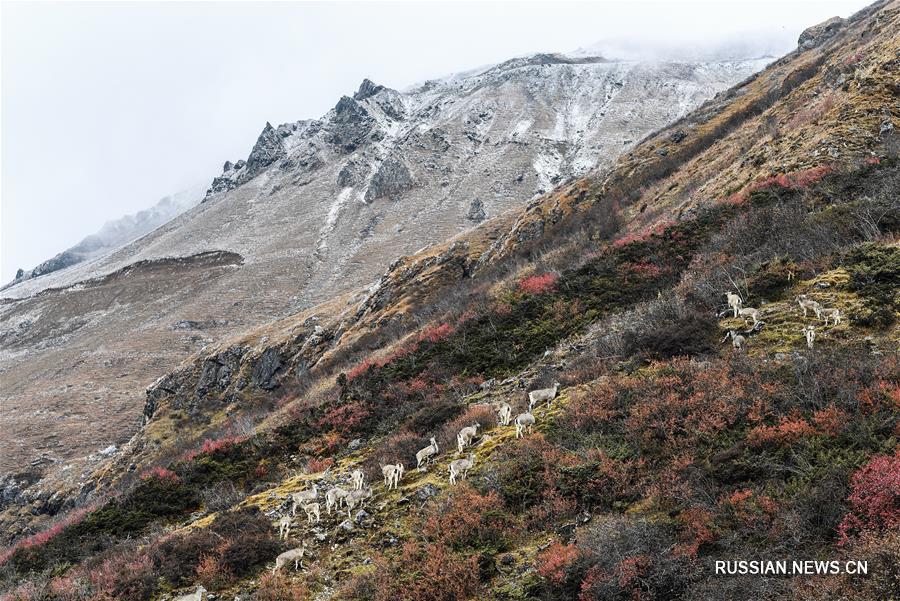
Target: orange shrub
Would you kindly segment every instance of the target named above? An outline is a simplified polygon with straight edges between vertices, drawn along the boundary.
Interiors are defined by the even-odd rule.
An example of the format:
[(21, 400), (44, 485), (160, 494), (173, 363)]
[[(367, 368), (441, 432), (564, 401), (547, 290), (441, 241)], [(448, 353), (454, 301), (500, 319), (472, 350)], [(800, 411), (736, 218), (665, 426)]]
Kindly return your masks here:
[(251, 598), (255, 601), (305, 601), (311, 598), (309, 590), (304, 582), (296, 582), (283, 572), (277, 572), (273, 575), (267, 571), (260, 577), (259, 586)]
[(502, 547), (505, 539), (510, 533), (512, 523), (502, 499), (497, 493), (492, 491), (484, 495), (479, 494), (468, 483), (462, 482), (447, 499), (434, 505), (430, 508), (422, 526), (422, 532), (431, 539), (456, 549), (491, 547), (495, 548)]
[(409, 542), (404, 545), (398, 558), (391, 560), (384, 557), (375, 557), (375, 572), (360, 574), (353, 578), (342, 593), (347, 598), (362, 601), (462, 601), (473, 597), (479, 589), (477, 557), (465, 558), (455, 554), (444, 545)]
[(795, 443), (801, 439), (816, 434), (816, 430), (803, 418), (794, 415), (781, 418), (779, 425), (771, 426), (760, 425), (753, 428), (747, 435), (748, 442), (751, 446), (759, 448), (769, 446), (788, 446)]
[(227, 566), (223, 566), (217, 557), (212, 555), (207, 555), (202, 558), (196, 569), (197, 578), (202, 585), (211, 590), (218, 590), (225, 587), (234, 582), (234, 577), (231, 571)]
[(537, 571), (543, 577), (557, 584), (562, 584), (566, 579), (568, 570), (575, 562), (578, 558), (579, 554), (578, 550), (576, 546), (554, 542), (537, 556)]
[(322, 472), (334, 465), (334, 457), (325, 457), (323, 458), (310, 458), (307, 463), (307, 473), (317, 473)]

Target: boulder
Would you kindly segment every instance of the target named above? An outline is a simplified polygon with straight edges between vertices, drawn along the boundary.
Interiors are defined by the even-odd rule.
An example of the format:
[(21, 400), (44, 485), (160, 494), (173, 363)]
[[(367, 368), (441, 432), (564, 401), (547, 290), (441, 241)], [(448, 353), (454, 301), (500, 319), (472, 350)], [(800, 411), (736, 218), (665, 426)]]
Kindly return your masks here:
[(820, 45), (835, 34), (844, 24), (845, 20), (839, 17), (833, 17), (825, 21), (810, 27), (803, 31), (798, 40), (798, 46), (803, 50), (807, 50)]

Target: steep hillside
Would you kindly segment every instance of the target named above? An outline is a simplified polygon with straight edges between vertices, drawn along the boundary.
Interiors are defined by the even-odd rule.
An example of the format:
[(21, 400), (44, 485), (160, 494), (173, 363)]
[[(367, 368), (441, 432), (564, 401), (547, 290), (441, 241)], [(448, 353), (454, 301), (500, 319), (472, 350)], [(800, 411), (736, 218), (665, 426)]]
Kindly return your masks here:
[[(375, 286), (221, 339), (148, 388), (142, 429), (96, 474), (50, 502), (20, 492), (3, 514), (3, 525), (19, 540), (0, 556), (0, 570), (9, 599), (163, 599), (204, 586), (219, 598), (387, 600), (526, 599), (888, 599), (900, 597), (896, 568), (900, 550), (900, 419), (900, 206), (900, 158), (897, 145), (900, 0), (876, 3), (847, 20), (832, 20), (803, 32), (798, 50), (647, 138), (616, 161), (432, 247), (394, 261)], [(715, 574), (715, 562), (738, 560), (835, 560), (842, 573), (799, 576)], [(355, 507), (326, 512), (324, 492), (337, 485), (350, 489), (352, 471), (360, 470), (374, 493)], [(559, 395), (534, 407), (535, 426), (518, 437), (514, 425), (498, 425), (498, 411), (508, 402), (514, 417), (528, 409), (528, 391), (555, 385)], [(301, 506), (285, 541), (278, 538), (280, 519), (291, 514), (289, 495), (316, 487), (321, 517), (306, 520)], [(274, 570), (279, 552), (304, 547), (304, 568)], [(38, 532), (29, 515), (48, 506), (62, 510), (54, 526)], [(381, 466), (400, 462), (407, 468), (394, 490), (383, 483)], [(451, 462), (470, 456), (474, 463), (456, 486), (449, 483)], [(432, 464), (416, 470), (417, 454), (433, 437), (439, 448)], [(457, 452), (459, 431), (476, 423), (480, 426), (469, 448)], [(846, 573), (846, 561), (867, 561), (867, 577)], [(738, 295), (745, 313), (735, 315), (725, 293)]]
[[(0, 302), (0, 428), (17, 434), (0, 438), (0, 474), (15, 475), (20, 483), (48, 473), (80, 485), (80, 475), (105, 457), (95, 453), (127, 441), (140, 423), (144, 389), (192, 354), (273, 320), (358, 290), (376, 280), (396, 256), (438, 243), (502, 212), (514, 209), (545, 190), (598, 164), (606, 165), (645, 135), (762, 67), (767, 60), (650, 64), (538, 55), (435, 81), (402, 93), (367, 81), (320, 119), (265, 128), (245, 161), (228, 162), (203, 203), (121, 249), (93, 260), (20, 282), (4, 290)], [(231, 256), (227, 267), (204, 260), (210, 253)], [(157, 271), (146, 266), (165, 265), (166, 282), (158, 286)], [(50, 407), (57, 418), (49, 423), (43, 416)]]

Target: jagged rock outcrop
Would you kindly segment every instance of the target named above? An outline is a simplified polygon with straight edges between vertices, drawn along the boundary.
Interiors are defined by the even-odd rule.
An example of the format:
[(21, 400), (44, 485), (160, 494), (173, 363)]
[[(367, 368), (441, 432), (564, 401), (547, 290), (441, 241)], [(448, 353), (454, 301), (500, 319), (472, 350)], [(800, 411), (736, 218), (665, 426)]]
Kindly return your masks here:
[(387, 159), (379, 166), (371, 180), (365, 195), (366, 202), (371, 202), (378, 199), (385, 198), (392, 200), (397, 200), (400, 194), (414, 187), (414, 181), (409, 169), (402, 161), (392, 157)]
[(808, 50), (818, 46), (831, 37), (844, 25), (845, 20), (839, 17), (833, 17), (823, 22), (808, 28), (801, 33), (798, 40), (799, 49)]
[(267, 122), (263, 130), (257, 140), (247, 160), (246, 167), (246, 177), (251, 178), (276, 161), (286, 156), (286, 152), (280, 137), (270, 123)]
[(378, 85), (366, 78), (361, 84), (357, 92), (353, 95), (353, 99), (359, 101), (364, 100), (373, 96), (386, 88), (382, 85)]
[(482, 221), (486, 218), (486, 215), (483, 202), (479, 199), (474, 199), (471, 203), (466, 217), (471, 221), (478, 223)]
[(374, 125), (374, 120), (365, 109), (353, 98), (343, 96), (335, 106), (329, 130), (329, 135), (326, 139), (344, 153), (348, 153), (353, 151), (364, 142)]

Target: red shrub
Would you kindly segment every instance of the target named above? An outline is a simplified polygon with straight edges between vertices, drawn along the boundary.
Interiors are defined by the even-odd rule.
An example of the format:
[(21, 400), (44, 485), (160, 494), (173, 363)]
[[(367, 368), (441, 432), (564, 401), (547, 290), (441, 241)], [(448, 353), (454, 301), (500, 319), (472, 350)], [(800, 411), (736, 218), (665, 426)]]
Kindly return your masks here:
[(96, 509), (96, 505), (92, 504), (71, 511), (59, 519), (53, 524), (44, 530), (19, 541), (6, 549), (0, 551), (0, 566), (6, 563), (14, 554), (18, 549), (42, 546), (57, 536), (67, 528), (82, 521), (84, 517)]
[(323, 472), (334, 465), (334, 457), (326, 457), (324, 458), (311, 458), (307, 463), (307, 472), (312, 474), (315, 473)]
[(778, 504), (768, 496), (759, 494), (750, 489), (744, 489), (735, 492), (725, 499), (723, 504), (731, 518), (743, 529), (754, 529), (765, 533), (769, 530), (779, 508)]
[(694, 558), (702, 545), (713, 542), (716, 538), (713, 532), (713, 515), (708, 511), (699, 507), (690, 507), (679, 514), (677, 520), (681, 524), (680, 540), (673, 553)]
[(511, 522), (503, 502), (497, 493), (492, 491), (485, 495), (480, 495), (466, 483), (462, 483), (447, 499), (431, 507), (422, 525), (422, 532), (431, 539), (456, 549), (468, 548), (497, 547), (510, 532)]
[(434, 343), (438, 342), (447, 338), (452, 334), (454, 330), (453, 327), (448, 324), (442, 324), (425, 329), (419, 335), (419, 341), (428, 341)]
[(832, 166), (824, 165), (804, 170), (762, 178), (752, 183), (741, 190), (730, 195), (721, 202), (739, 206), (744, 204), (752, 192), (776, 186), (789, 189), (804, 190), (834, 171)]
[(831, 404), (824, 409), (815, 412), (812, 417), (813, 422), (821, 432), (829, 435), (834, 436), (842, 432), (849, 420), (849, 416), (843, 411)]
[(785, 125), (788, 130), (795, 129), (803, 125), (817, 121), (822, 116), (834, 107), (836, 103), (834, 94), (829, 94), (811, 105), (798, 111)]
[(626, 280), (629, 275), (634, 275), (641, 279), (654, 279), (659, 277), (664, 271), (664, 269), (654, 263), (647, 262), (633, 263), (624, 266)]
[(227, 452), (235, 446), (245, 441), (248, 437), (244, 436), (230, 435), (215, 440), (209, 439), (204, 440), (200, 448), (200, 452), (210, 455)]
[(352, 432), (366, 420), (369, 416), (369, 411), (361, 402), (355, 401), (332, 408), (326, 412), (324, 416), (317, 422), (316, 427), (322, 430), (332, 430), (339, 433), (345, 433)]
[(530, 276), (523, 279), (518, 283), (518, 289), (521, 293), (534, 295), (547, 293), (555, 290), (559, 275), (552, 272)]
[(474, 597), (479, 587), (477, 557), (465, 558), (458, 556), (443, 545), (408, 542), (403, 547), (399, 558), (392, 560), (382, 557), (375, 558), (375, 572), (356, 576), (349, 584), (343, 594), (352, 599), (370, 601), (460, 601)]
[(538, 554), (536, 563), (538, 573), (543, 577), (557, 584), (562, 584), (566, 579), (568, 570), (578, 558), (579, 554), (577, 547), (574, 545), (565, 545), (558, 542), (554, 542), (546, 549)]
[(894, 456), (876, 456), (855, 472), (851, 479), (851, 493), (848, 498), (850, 509), (838, 527), (840, 544), (845, 544), (853, 537), (862, 532), (875, 532), (883, 530), (892, 530), (900, 527), (900, 450)]
[(217, 556), (209, 555), (202, 558), (196, 568), (197, 577), (200, 583), (205, 587), (211, 590), (219, 590), (229, 585), (234, 582), (235, 578), (228, 566), (223, 566)]
[(570, 403), (565, 409), (566, 421), (576, 429), (591, 430), (598, 428), (612, 419), (619, 416), (619, 411), (615, 408), (616, 388), (608, 381), (592, 384), (587, 390), (579, 390), (572, 394)]
[(644, 575), (646, 571), (650, 566), (652, 562), (651, 558), (645, 555), (639, 555), (626, 558), (616, 566), (615, 571), (619, 586), (625, 589), (634, 587), (640, 577)]
[(864, 59), (864, 55), (861, 53), (852, 53), (854, 54), (849, 54), (841, 61), (844, 65), (849, 67), (857, 64)]
[(153, 467), (141, 473), (140, 478), (144, 480), (154, 479), (158, 480), (162, 483), (171, 484), (176, 484), (179, 480), (178, 475), (172, 471), (162, 467)]
[(153, 564), (146, 553), (139, 552), (135, 554), (125, 554), (105, 560), (100, 566), (91, 570), (89, 576), (97, 600), (104, 600), (140, 601), (150, 598), (156, 588), (156, 577), (153, 570)]

